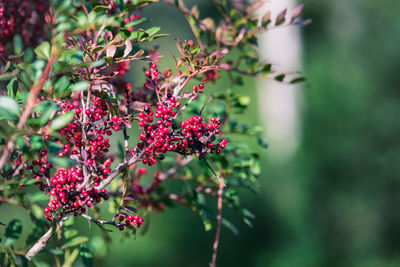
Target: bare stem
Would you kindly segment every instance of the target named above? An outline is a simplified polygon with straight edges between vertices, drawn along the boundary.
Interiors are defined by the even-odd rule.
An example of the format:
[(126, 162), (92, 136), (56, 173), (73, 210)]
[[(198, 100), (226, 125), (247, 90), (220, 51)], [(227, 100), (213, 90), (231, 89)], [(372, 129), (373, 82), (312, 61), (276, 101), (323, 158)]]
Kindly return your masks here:
[[(33, 108), (37, 105), (37, 98), (39, 93), (42, 89), (49, 75), (58, 56), (58, 52), (53, 53), (46, 66), (41, 77), (37, 83), (34, 83), (30, 91), (29, 98), (28, 96), (26, 107), (19, 120), (19, 122), (17, 125), (17, 129), (21, 130), (24, 126), (31, 113)], [(0, 170), (3, 168), (8, 159), (9, 154), (13, 147), (17, 136), (13, 135), (6, 145), (2, 155), (0, 159)]]
[[(33, 257), (37, 255), (41, 250), (45, 248), (52, 237), (53, 233), (53, 228), (55, 227), (51, 227), (32, 247), (26, 254), (26, 258), (30, 261), (32, 258)], [(63, 216), (59, 222), (56, 227), (56, 231), (60, 230), (64, 224), (65, 222), (71, 214), (70, 213)]]
[(213, 249), (212, 262), (210, 263), (210, 267), (215, 267), (216, 265), (217, 254), (219, 245), (220, 233), (222, 222), (222, 211), (223, 201), (222, 197), (223, 191), (224, 186), (225, 186), (223, 177), (220, 178), (218, 193), (217, 191), (218, 198), (217, 201), (217, 207), (218, 211), (217, 218), (217, 226), (215, 240), (213, 245)]
[(183, 166), (187, 165), (189, 163), (193, 160), (193, 156), (189, 155), (191, 156), (187, 156), (185, 159), (178, 162), (177, 163), (177, 164), (166, 172), (159, 175), (158, 179), (161, 181), (163, 181), (173, 176), (178, 170), (180, 168)]

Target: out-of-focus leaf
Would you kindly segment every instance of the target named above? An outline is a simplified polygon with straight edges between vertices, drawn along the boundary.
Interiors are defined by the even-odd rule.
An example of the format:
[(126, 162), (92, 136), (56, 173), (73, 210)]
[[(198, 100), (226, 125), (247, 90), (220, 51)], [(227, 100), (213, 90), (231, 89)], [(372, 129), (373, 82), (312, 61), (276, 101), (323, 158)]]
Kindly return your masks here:
[(32, 260), (35, 266), (38, 267), (49, 267), (51, 266), (42, 260), (36, 257), (37, 258), (35, 258)]
[(66, 239), (70, 239), (76, 236), (77, 236), (78, 232), (77, 230), (73, 229), (69, 229), (65, 231), (64, 232), (64, 236)]
[(19, 55), (21, 54), (23, 50), (23, 46), (22, 39), (20, 35), (15, 35), (14, 38), (14, 51), (15, 55)]
[(83, 236), (78, 236), (68, 241), (61, 246), (61, 249), (64, 249), (72, 247), (79, 245), (88, 241), (88, 238)]
[(287, 11), (287, 9), (285, 9), (279, 13), (276, 19), (275, 24), (276, 25), (280, 25), (285, 22), (285, 18)]
[(132, 46), (131, 41), (127, 39), (125, 42), (125, 48), (123, 58), (127, 57), (132, 50)]
[(299, 78), (295, 78), (290, 81), (290, 84), (300, 83), (306, 81), (306, 78), (304, 77), (297, 77)]
[(269, 11), (267, 11), (262, 18), (262, 26), (265, 27), (271, 22), (271, 12)]
[(241, 106), (248, 106), (250, 104), (251, 100), (252, 99), (248, 96), (246, 95), (242, 95), (237, 98), (238, 102)]
[(22, 224), (20, 220), (16, 219), (14, 219), (7, 225), (4, 237), (3, 236), (2, 243), (3, 245), (8, 246), (13, 245), (19, 238), (22, 232)]
[(236, 236), (237, 234), (238, 236), (239, 232), (235, 225), (234, 226), (231, 222), (224, 218), (222, 218), (222, 224), (232, 231)]
[(12, 98), (16, 98), (15, 97), (17, 93), (18, 87), (18, 82), (17, 78), (14, 78), (8, 83), (7, 88), (7, 95)]
[(2, 118), (8, 120), (14, 120), (18, 119), (21, 114), (21, 111), (19, 106), (17, 102), (13, 99), (7, 96), (0, 96), (0, 118)]
[(284, 74), (280, 74), (276, 76), (273, 78), (277, 81), (282, 82), (284, 79), (286, 75)]
[(72, 86), (72, 91), (74, 92), (78, 92), (85, 91), (89, 88), (90, 84), (89, 82), (85, 81), (81, 81), (77, 83)]
[(138, 195), (136, 194), (127, 194), (129, 195), (125, 196), (124, 200), (127, 201), (131, 201), (138, 200)]
[(54, 131), (57, 130), (64, 128), (69, 122), (71, 122), (74, 117), (74, 112), (70, 111), (59, 116), (53, 120), (50, 126), (50, 129)]
[(291, 19), (291, 23), (294, 22), (295, 19), (299, 16), (300, 16), (304, 8), (304, 7), (303, 3), (302, 5), (299, 5), (293, 12)]
[(36, 192), (32, 194), (30, 194), (28, 198), (30, 202), (40, 202), (47, 201), (49, 200), (49, 196), (45, 194), (44, 194), (41, 192)]
[(130, 206), (124, 206), (121, 208), (127, 211), (132, 213), (136, 213), (137, 211), (138, 210)]
[(106, 50), (106, 57), (109, 58), (113, 58), (116, 52), (117, 47), (114, 45), (109, 45)]
[(33, 112), (40, 112), (40, 115), (38, 119), (39, 123), (40, 126), (44, 126), (48, 123), (51, 118), (52, 114), (57, 111), (58, 107), (58, 104), (54, 102), (48, 101), (44, 101), (42, 102), (34, 108)]
[(50, 43), (48, 42), (42, 42), (41, 44), (34, 49), (34, 51), (38, 57), (39, 58), (47, 60), (50, 59), (51, 54), (51, 50)]
[(255, 215), (247, 209), (246, 208), (242, 208), (241, 213), (242, 211), (243, 216), (247, 217), (248, 218), (254, 219), (255, 217)]
[(77, 162), (70, 158), (62, 157), (52, 157), (47, 160), (57, 166), (61, 167), (65, 167), (72, 166), (77, 164)]
[(82, 243), (80, 247), (80, 256), (81, 254), (83, 264), (87, 267), (89, 267), (93, 266), (93, 256), (90, 250), (89, 249), (88, 245), (86, 243)]

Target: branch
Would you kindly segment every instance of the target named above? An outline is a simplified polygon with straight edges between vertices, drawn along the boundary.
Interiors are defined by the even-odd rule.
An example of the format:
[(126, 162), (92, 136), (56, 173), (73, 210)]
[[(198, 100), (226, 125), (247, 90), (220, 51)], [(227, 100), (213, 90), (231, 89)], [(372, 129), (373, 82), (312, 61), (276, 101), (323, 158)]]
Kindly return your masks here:
[[(19, 120), (17, 127), (18, 130), (22, 129), (31, 113), (33, 108), (36, 106), (37, 98), (39, 93), (43, 87), (45, 82), (46, 82), (49, 75), (58, 56), (58, 52), (52, 53), (52, 55), (47, 64), (39, 81), (32, 86), (29, 97), (28, 96), (26, 107)], [(8, 158), (9, 154), (11, 150), (14, 146), (14, 143), (17, 137), (16, 135), (13, 135), (6, 145), (2, 155), (0, 159), (0, 171), (4, 166)]]
[[(117, 166), (109, 175), (106, 179), (102, 180), (99, 186), (96, 187), (96, 189), (100, 190), (107, 186), (115, 178), (123, 171), (128, 167), (133, 164), (139, 161), (143, 155), (145, 151), (146, 150), (142, 150), (133, 155), (129, 152), (127, 155)], [(138, 150), (138, 148), (135, 149)]]
[(163, 181), (173, 176), (177, 171), (180, 167), (184, 166), (189, 163), (193, 160), (193, 156), (190, 155), (183, 160), (178, 162), (175, 166), (170, 169), (165, 173), (160, 174), (158, 178), (158, 180)]
[(222, 197), (223, 191), (224, 186), (225, 186), (223, 177), (220, 178), (220, 180), (218, 194), (218, 199), (217, 206), (218, 210), (217, 219), (217, 226), (215, 240), (213, 245), (213, 249), (212, 262), (210, 263), (210, 267), (215, 267), (216, 265), (216, 261), (219, 243), (220, 233), (222, 222), (222, 209), (223, 201)]
[[(53, 233), (53, 230), (54, 226), (53, 226), (38, 240), (26, 254), (25, 256), (29, 261), (35, 256), (43, 249), (45, 248), (52, 237)], [(56, 227), (56, 231), (60, 230), (64, 224), (67, 219), (73, 214), (69, 213), (63, 216), (59, 222)]]

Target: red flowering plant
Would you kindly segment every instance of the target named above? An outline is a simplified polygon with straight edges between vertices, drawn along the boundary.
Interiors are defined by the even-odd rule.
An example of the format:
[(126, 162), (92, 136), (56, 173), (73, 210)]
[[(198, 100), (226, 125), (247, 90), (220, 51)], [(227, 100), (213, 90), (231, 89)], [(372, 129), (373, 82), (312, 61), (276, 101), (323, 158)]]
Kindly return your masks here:
[[(216, 229), (212, 267), (215, 263), (220, 228), (223, 224), (235, 231), (235, 227), (221, 215), (222, 203), (237, 211), (250, 226), (253, 214), (240, 206), (236, 188), (243, 187), (257, 191), (257, 177), (260, 172), (258, 154), (248, 148), (245, 143), (228, 141), (231, 134), (253, 135), (264, 146), (259, 128), (238, 123), (229, 116), (235, 112), (241, 112), (249, 105), (248, 96), (231, 91), (213, 96), (207, 91), (208, 83), (214, 82), (227, 72), (233, 85), (241, 85), (241, 76), (269, 76), (278, 81), (292, 83), (302, 81), (303, 78), (273, 70), (270, 63), (260, 62), (257, 55), (257, 34), (280, 25), (299, 25), (307, 22), (297, 19), (303, 7), (296, 8), (289, 20), (285, 9), (272, 21), (269, 12), (260, 17), (255, 12), (263, 4), (256, 1), (250, 5), (244, 1), (213, 1), (220, 14), (219, 20), (200, 16), (197, 6), (186, 7), (182, 0), (163, 0), (181, 11), (193, 33), (194, 40), (176, 40), (178, 54), (162, 58), (155, 40), (168, 35), (159, 33), (160, 27), (149, 27), (141, 13), (145, 7), (162, 1), (150, 0), (91, 0), (19, 1), (0, 0), (0, 121), (1, 162), (0, 204), (6, 203), (23, 207), (32, 219), (33, 228), (25, 243), (26, 247), (16, 249), (15, 242), (19, 239), (22, 229), (22, 222), (16, 218), (7, 223), (0, 247), (1, 265), (16, 265), (28, 261), (38, 262), (36, 255), (44, 249), (60, 261), (62, 258), (71, 265), (78, 258), (80, 249), (83, 262), (87, 265), (93, 264), (87, 237), (79, 236), (72, 229), (75, 217), (80, 217), (108, 232), (117, 229), (135, 234), (146, 222), (146, 215), (153, 210), (162, 212), (174, 202), (187, 206), (200, 215), (207, 231), (211, 229), (215, 219)], [(144, 70), (133, 70), (143, 77), (144, 83), (133, 84), (126, 78), (132, 61), (143, 62)], [(179, 180), (185, 186), (181, 192), (166, 192), (166, 180)], [(109, 218), (101, 218), (101, 202), (108, 202), (113, 211)], [(216, 212), (206, 203), (205, 196), (215, 197), (218, 203)], [(159, 68), (159, 61), (169, 59), (168, 68)], [(233, 60), (231, 55), (239, 51), (241, 55)]]

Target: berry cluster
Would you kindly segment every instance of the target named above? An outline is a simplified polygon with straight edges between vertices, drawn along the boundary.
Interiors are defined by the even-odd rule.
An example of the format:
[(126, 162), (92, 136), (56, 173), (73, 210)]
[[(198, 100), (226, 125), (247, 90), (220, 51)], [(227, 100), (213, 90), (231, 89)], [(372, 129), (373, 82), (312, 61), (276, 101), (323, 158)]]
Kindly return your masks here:
[[(82, 163), (81, 166), (67, 170), (59, 170), (47, 183), (41, 178), (50, 176), (49, 168), (51, 168), (51, 164), (47, 162), (47, 149), (42, 149), (41, 154), (42, 158), (39, 160), (34, 160), (30, 168), (41, 190), (51, 195), (48, 206), (45, 210), (46, 218), (52, 220), (56, 214), (59, 218), (66, 212), (73, 212), (77, 213), (85, 211), (86, 207), (91, 207), (95, 202), (99, 202), (103, 199), (109, 199), (104, 188), (100, 192), (93, 187), (99, 186), (101, 181), (107, 177), (111, 171), (110, 167), (113, 161), (113, 158), (104, 159), (104, 155), (108, 152), (110, 147), (109, 140), (106, 136), (111, 136), (113, 131), (119, 131), (122, 124), (121, 119), (116, 115), (111, 117), (108, 106), (105, 101), (96, 96), (92, 96), (91, 100), (91, 104), (87, 109), (83, 108), (77, 100), (66, 102), (64, 101), (60, 103), (61, 113), (65, 113), (71, 111), (75, 112), (74, 120), (64, 128), (60, 130), (60, 134), (64, 137), (65, 142), (62, 149), (58, 154), (59, 158), (68, 156)], [(85, 166), (90, 174), (90, 180), (83, 186), (84, 177), (83, 176), (82, 165)]]
[[(181, 105), (174, 96), (168, 95), (167, 99), (159, 103), (155, 112), (150, 105), (145, 105), (143, 111), (138, 114), (139, 120), (139, 126), (142, 131), (138, 136), (141, 141), (138, 145), (138, 149), (144, 149), (144, 155), (142, 160), (143, 164), (151, 166), (157, 163), (157, 158), (161, 160), (164, 158), (164, 154), (171, 150), (185, 155), (194, 154), (199, 157), (204, 153), (215, 151), (219, 155), (221, 151), (216, 144), (213, 144), (216, 135), (220, 133), (219, 127), (221, 123), (220, 119), (212, 118), (207, 125), (201, 116), (195, 116), (178, 124), (174, 121), (178, 113), (174, 109), (179, 108)], [(225, 148), (226, 140), (222, 142), (219, 148)], [(204, 90), (204, 85), (200, 84), (199, 89)], [(198, 91), (197, 86), (193, 91)]]
[(130, 66), (129, 61), (125, 61), (118, 64), (118, 72), (121, 77), (125, 75), (127, 71), (131, 70), (130, 69)]
[(34, 47), (44, 37), (44, 15), (48, 5), (47, 0), (35, 0), (37, 1), (23, 0), (18, 1), (12, 0), (0, 0), (0, 59), (6, 55), (6, 48), (12, 48), (13, 40), (15, 35), (19, 34), (24, 42), (25, 46)]
[(132, 216), (134, 215), (127, 215), (123, 213), (120, 213), (117, 218), (120, 222), (119, 227), (118, 225), (119, 230), (123, 231), (125, 227), (134, 228), (136, 228), (135, 229), (140, 227), (144, 221), (143, 218), (142, 218), (138, 215)]
[(211, 70), (204, 73), (204, 75), (203, 82), (208, 83), (206, 82), (211, 82), (215, 83), (220, 77), (220, 75), (219, 75), (217, 70)]
[(48, 152), (46, 148), (42, 148), (40, 152), (40, 158), (36, 160), (33, 160), (32, 163), (27, 166), (27, 168), (32, 174), (32, 178), (36, 180), (35, 184), (39, 185), (40, 191), (44, 191), (49, 188), (44, 179), (44, 178), (49, 176), (50, 172), (51, 167), (52, 169), (52, 164), (48, 162), (47, 157)]
[[(125, 17), (124, 20), (124, 24), (129, 24), (129, 23), (142, 18), (143, 17), (139, 14), (133, 15), (135, 14), (131, 14), (129, 17)], [(131, 33), (134, 29), (134, 27), (132, 26), (128, 26), (128, 29)]]
[(109, 198), (106, 189), (98, 190), (94, 188), (87, 190), (83, 189), (82, 191), (77, 190), (81, 185), (84, 178), (81, 170), (73, 168), (66, 170), (59, 170), (50, 180), (51, 187), (50, 194), (51, 196), (46, 208), (44, 210), (46, 219), (52, 220), (56, 217), (61, 218), (64, 213), (73, 212), (77, 215), (79, 211), (81, 212), (85, 212), (87, 207), (91, 207), (94, 202), (99, 203), (102, 199), (106, 200)]

